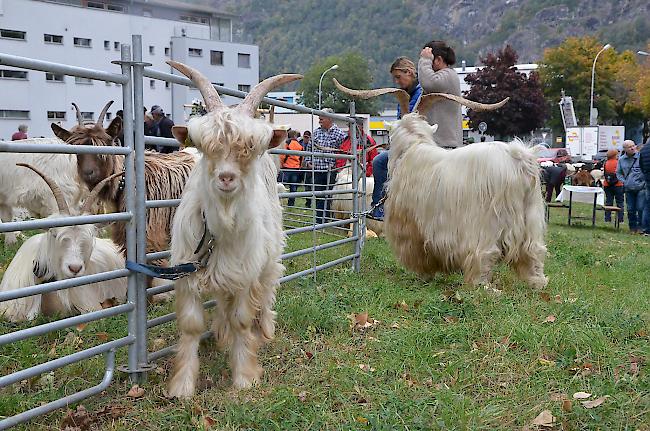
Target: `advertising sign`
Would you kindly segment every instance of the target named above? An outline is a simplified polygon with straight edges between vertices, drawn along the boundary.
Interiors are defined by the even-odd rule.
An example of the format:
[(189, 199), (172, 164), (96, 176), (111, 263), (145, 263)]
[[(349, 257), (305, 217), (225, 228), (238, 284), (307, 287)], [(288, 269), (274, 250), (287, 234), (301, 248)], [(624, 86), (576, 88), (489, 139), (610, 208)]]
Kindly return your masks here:
[(571, 127), (566, 129), (566, 147), (571, 155), (572, 156), (581, 157), (582, 153), (581, 142), (582, 144), (582, 128), (576, 127)]
[(624, 139), (625, 133), (625, 126), (598, 126), (598, 151), (605, 151), (613, 148), (622, 151), (622, 144)]
[(582, 155), (585, 160), (592, 160), (592, 157), (597, 154), (598, 150), (598, 132), (599, 128), (597, 127), (584, 127), (582, 134)]

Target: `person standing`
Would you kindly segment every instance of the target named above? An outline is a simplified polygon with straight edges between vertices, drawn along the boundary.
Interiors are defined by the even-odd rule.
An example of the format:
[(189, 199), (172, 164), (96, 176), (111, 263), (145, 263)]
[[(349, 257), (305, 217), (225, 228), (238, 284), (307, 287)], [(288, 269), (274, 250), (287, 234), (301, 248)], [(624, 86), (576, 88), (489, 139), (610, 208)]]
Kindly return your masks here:
[[(151, 136), (170, 138), (174, 138), (172, 131), (172, 127), (174, 126), (174, 122), (164, 114), (163, 108), (158, 105), (154, 105), (150, 110), (153, 121), (150, 130)], [(157, 150), (162, 153), (170, 153), (174, 151), (176, 147), (158, 145)]]
[[(365, 148), (370, 149), (366, 151), (366, 177), (369, 177), (373, 175), (373, 160), (378, 154), (375, 140), (370, 135), (366, 134), (366, 143)], [(351, 133), (352, 127), (350, 127), (346, 138), (342, 143), (340, 149), (343, 152), (352, 156), (352, 150)], [(363, 129), (361, 125), (357, 125), (357, 135), (358, 143), (357, 148), (359, 157), (361, 157), (364, 146), (363, 145)], [(338, 172), (345, 167), (350, 161), (346, 159), (336, 159), (336, 168)]]
[(650, 235), (650, 144), (646, 143), (641, 149), (639, 153), (639, 161), (638, 163), (643, 174), (646, 186), (645, 190), (646, 192), (645, 207), (643, 213), (643, 231), (645, 235)]
[[(310, 191), (313, 184), (312, 175), (311, 171), (306, 170), (306, 161), (303, 157), (303, 163), (302, 168), (304, 171), (302, 178), (303, 178), (304, 190), (305, 192)], [(299, 142), (305, 150), (305, 152), (308, 145), (311, 141), (311, 131), (307, 130), (303, 132), (303, 135)], [(306, 208), (311, 208), (311, 203), (312, 199), (309, 197), (305, 197), (305, 204)]]
[[(302, 157), (298, 155), (288, 155), (284, 154), (280, 156), (280, 161), (282, 172), (282, 181), (284, 184), (289, 186), (289, 191), (292, 193), (297, 192), (298, 184), (302, 181), (301, 174)], [(298, 141), (299, 132), (289, 129), (287, 142), (285, 144), (285, 149), (295, 151), (303, 151), (303, 146)], [(290, 207), (294, 206), (295, 202), (295, 197), (289, 197), (287, 204)]]
[(28, 125), (22, 124), (18, 126), (18, 130), (14, 133), (12, 134), (11, 139), (11, 141), (28, 139), (27, 133), (26, 133), (28, 129)]
[[(411, 60), (405, 57), (398, 57), (391, 66), (390, 71), (394, 84), (403, 90), (407, 91), (410, 97), (409, 102), (409, 112), (411, 112), (422, 93), (422, 88), (418, 80), (416, 66)], [(383, 221), (384, 215), (384, 210), (383, 205), (378, 205), (384, 195), (384, 188), (388, 175), (388, 170), (389, 150), (384, 150), (373, 158), (372, 167), (372, 174), (374, 178), (374, 185), (371, 206), (372, 210), (368, 217), (381, 221)], [(401, 119), (402, 115), (401, 108), (398, 103), (397, 110), (397, 119)]]
[(619, 159), (616, 173), (618, 178), (623, 184), (628, 217), (629, 228), (632, 233), (642, 233), (643, 223), (643, 214), (646, 196), (645, 189), (646, 187), (644, 175), (639, 164), (639, 160), (640, 156), (637, 151), (634, 141), (630, 140), (625, 140), (623, 144), (623, 154)]
[[(616, 174), (618, 166), (618, 150), (614, 149), (609, 149), (606, 154), (607, 159), (603, 166), (604, 176), (603, 186), (606, 198), (605, 206), (611, 206), (616, 199), (616, 205), (622, 210), (618, 212), (618, 219), (619, 223), (622, 223), (624, 218), (624, 199), (623, 182), (619, 180), (617, 174)], [(611, 211), (605, 211), (604, 222), (611, 222)]]
[[(319, 127), (315, 130), (311, 141), (306, 147), (306, 151), (314, 151), (321, 152), (339, 150), (342, 143), (347, 134), (334, 124), (331, 118), (323, 116), (319, 116)], [(315, 191), (324, 191), (331, 190), (336, 181), (337, 172), (333, 169), (335, 165), (335, 158), (330, 158), (306, 156), (306, 168), (316, 170), (313, 174), (313, 182)], [(326, 196), (316, 198), (316, 220), (317, 224), (325, 223), (331, 203), (331, 197)], [(325, 108), (321, 111), (328, 113), (335, 112), (330, 108)]]
[[(418, 78), (424, 94), (433, 93), (445, 93), (460, 96), (460, 81), (457, 73), (452, 67), (456, 61), (455, 52), (443, 41), (431, 41), (422, 49), (418, 63)], [(437, 123), (438, 127), (434, 138), (436, 143), (441, 147), (453, 149), (462, 145), (462, 114), (461, 107), (458, 103), (448, 100), (441, 100), (436, 103), (427, 115), (427, 121), (432, 125)]]

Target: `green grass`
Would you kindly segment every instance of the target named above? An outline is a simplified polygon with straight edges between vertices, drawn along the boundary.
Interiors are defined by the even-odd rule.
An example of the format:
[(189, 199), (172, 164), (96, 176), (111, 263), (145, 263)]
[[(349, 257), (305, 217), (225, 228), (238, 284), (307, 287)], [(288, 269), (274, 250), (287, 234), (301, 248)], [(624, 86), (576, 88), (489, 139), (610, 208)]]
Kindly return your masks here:
[[(370, 240), (365, 247), (361, 273), (349, 271), (349, 264), (282, 286), (277, 297), (278, 326), (275, 340), (259, 353), (266, 374), (260, 387), (238, 393), (230, 390), (227, 361), (208, 341), (201, 348), (201, 389), (191, 401), (168, 400), (164, 396), (164, 385), (169, 376), (171, 360), (162, 360), (144, 385), (146, 395), (136, 400), (125, 397), (130, 385), (125, 374), (117, 374), (113, 385), (102, 395), (81, 402), (92, 415), (97, 429), (135, 430), (253, 429), (371, 429), (502, 430), (523, 429), (544, 409), (550, 410), (564, 430), (647, 430), (650, 423), (649, 330), (650, 314), (650, 240), (606, 227), (566, 226), (565, 213), (555, 209), (547, 235), (549, 287), (542, 293), (530, 290), (505, 266), (496, 268), (492, 291), (463, 285), (460, 274), (437, 277), (426, 283), (398, 265), (384, 240)], [(116, 338), (125, 335), (125, 320), (121, 317), (90, 324), (80, 332), (73, 328), (4, 348), (0, 353), (0, 374), (50, 360), (59, 355), (101, 343), (98, 334)], [(53, 376), (25, 382), (0, 391), (0, 416), (12, 414), (100, 382), (103, 371), (103, 357), (55, 371)], [(561, 399), (579, 391), (610, 397), (599, 408), (587, 409), (574, 400), (571, 411), (563, 411)], [(59, 429), (65, 412), (57, 411), (17, 429)], [(363, 332), (351, 329), (349, 315), (366, 311), (381, 323)], [(175, 337), (175, 325), (169, 323), (151, 331), (150, 348), (158, 337), (171, 344)], [(290, 237), (288, 251), (304, 247), (313, 240), (311, 233)], [(327, 250), (317, 255), (320, 262), (352, 252), (351, 246), (343, 250)], [(290, 273), (305, 268), (314, 257), (309, 254), (288, 265)], [(123, 408), (118, 418), (93, 415), (106, 406)], [(150, 317), (171, 311), (171, 304), (150, 306)], [(26, 327), (0, 323), (0, 332)], [(125, 351), (119, 351), (118, 364), (126, 363)], [(554, 323), (543, 323), (549, 314), (557, 317)], [(318, 235), (318, 241), (337, 239), (327, 235)], [(409, 307), (395, 307), (403, 301)]]

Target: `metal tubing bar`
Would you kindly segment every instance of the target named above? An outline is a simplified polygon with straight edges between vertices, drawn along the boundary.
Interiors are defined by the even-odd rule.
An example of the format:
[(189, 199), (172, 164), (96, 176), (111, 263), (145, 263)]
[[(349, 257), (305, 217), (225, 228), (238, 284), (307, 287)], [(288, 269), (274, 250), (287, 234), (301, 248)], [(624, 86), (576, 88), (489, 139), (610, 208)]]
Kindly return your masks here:
[(121, 84), (124, 84), (128, 79), (122, 75), (114, 73), (57, 63), (33, 59), (31, 58), (12, 55), (8, 54), (0, 53), (0, 65), (5, 65), (20, 68), (67, 75), (88, 78), (96, 80), (105, 81)]
[[(149, 329), (153, 327), (161, 325), (167, 323), (176, 319), (176, 313), (171, 313), (164, 315), (147, 321), (147, 328)], [(208, 309), (213, 307), (217, 304), (216, 300), (210, 300), (203, 303), (203, 308)]]
[[(134, 115), (131, 58), (131, 46), (127, 44), (121, 44), (121, 71), (128, 79), (122, 86), (123, 109), (125, 121), (123, 121), (124, 131), (124, 147), (130, 151), (129, 156), (125, 160), (125, 207), (131, 214), (135, 214), (135, 189), (134, 152)], [(128, 314), (128, 336), (137, 339), (135, 306), (137, 299), (137, 286), (138, 274), (130, 271), (127, 282), (127, 303), (133, 307)], [(126, 226), (126, 256), (128, 260), (135, 261), (136, 253), (136, 224), (135, 217), (131, 217)], [(127, 368), (129, 373), (129, 379), (133, 382), (140, 382), (140, 377), (135, 343), (130, 343), (128, 350)]]
[[(132, 35), (132, 41), (134, 62), (132, 66), (135, 127), (135, 178), (136, 182), (135, 187), (136, 192), (135, 199), (136, 243), (136, 261), (142, 264), (146, 263), (146, 247), (147, 243), (146, 232), (147, 217), (146, 206), (146, 189), (145, 180), (144, 139), (143, 84), (142, 39), (141, 35)], [(138, 365), (142, 366), (147, 364), (147, 308), (146, 279), (143, 274), (138, 274), (137, 281), (138, 293), (136, 299), (136, 339), (135, 348), (137, 353)], [(142, 373), (141, 380), (145, 377), (146, 373)]]
[(70, 226), (121, 221), (127, 221), (131, 218), (131, 214), (127, 212), (115, 213), (95, 215), (88, 215), (61, 217), (55, 217), (42, 219), (12, 222), (0, 223), (0, 233), (24, 230), (47, 229), (54, 227)]
[[(360, 261), (362, 240), (359, 234), (360, 229), (359, 202), (360, 196), (358, 192), (359, 173), (358, 144), (359, 144), (355, 126), (355, 131), (351, 134), (351, 144), (352, 154), (354, 157), (354, 161), (352, 164), (352, 181), (356, 190), (355, 194), (353, 197), (353, 216), (355, 219), (352, 226), (352, 236), (356, 238), (355, 245), (355, 256), (352, 267), (355, 272), (359, 272), (360, 268)], [(355, 101), (350, 101), (350, 114), (354, 119), (356, 114), (355, 105)], [(365, 192), (363, 197), (365, 200)]]
[(156, 208), (171, 207), (175, 207), (179, 205), (180, 203), (180, 199), (168, 199), (164, 200), (146, 200), (145, 204), (146, 208)]
[[(334, 114), (315, 109), (308, 108), (303, 106), (296, 105), (270, 98), (264, 97), (261, 102), (271, 105), (290, 109), (298, 112), (310, 114), (317, 116), (321, 116), (351, 123), (356, 121), (345, 115), (339, 114)], [(142, 72), (144, 77), (156, 79), (190, 87), (195, 87), (193, 83), (187, 78), (177, 75), (170, 74), (147, 68)], [(221, 94), (244, 99), (247, 93), (241, 91), (235, 90), (220, 86), (213, 85), (216, 90)]]
[(0, 292), (0, 302), (22, 298), (34, 295), (47, 293), (88, 284), (92, 283), (96, 283), (128, 276), (131, 271), (124, 269), (110, 271), (88, 275), (36, 285)]
[(32, 337), (39, 336), (44, 334), (84, 323), (95, 321), (100, 319), (114, 316), (133, 309), (133, 305), (129, 304), (124, 304), (113, 307), (72, 317), (67, 318), (6, 334), (0, 335), (0, 346), (19, 341)]
[[(150, 353), (148, 356), (148, 362), (154, 362), (164, 357), (175, 353), (177, 345), (172, 345), (154, 352)], [(203, 341), (208, 339), (213, 336), (212, 331), (207, 330), (199, 337), (199, 341)]]
[(166, 259), (170, 257), (172, 252), (168, 251), (162, 251), (160, 252), (148, 253), (146, 256), (146, 260), (148, 261), (160, 259)]
[(5, 376), (0, 377), (0, 388), (8, 386), (26, 379), (64, 367), (98, 355), (106, 352), (110, 350), (117, 349), (133, 343), (135, 341), (134, 337), (128, 336), (115, 340), (87, 349), (68, 355), (25, 369), (13, 373)]
[(30, 420), (36, 417), (77, 402), (102, 392), (110, 385), (113, 377), (115, 366), (115, 350), (108, 350), (106, 357), (106, 367), (104, 376), (101, 383), (95, 386), (67, 396), (19, 414), (0, 421), (0, 430), (5, 430), (14, 426)]
[(179, 147), (179, 143), (176, 139), (172, 138), (168, 138), (151, 136), (144, 136), (144, 143), (147, 144), (165, 146), (175, 147)]
[(271, 154), (288, 155), (309, 156), (313, 156), (319, 158), (324, 158), (343, 159), (354, 160), (354, 155), (336, 153), (316, 152), (301, 151), (293, 150), (289, 150), (276, 148), (269, 151)]
[(314, 191), (303, 192), (283, 193), (278, 194), (280, 198), (291, 197), (326, 197), (331, 195), (348, 194), (352, 194), (356, 192), (356, 189), (346, 189), (342, 190), (336, 190)]
[(281, 257), (282, 260), (286, 260), (294, 258), (300, 256), (312, 253), (314, 251), (319, 251), (335, 247), (351, 242), (356, 241), (357, 238), (353, 236), (353, 237), (343, 239), (312, 247), (295, 251), (293, 252), (283, 254)]
[(72, 145), (66, 144), (41, 144), (35, 143), (31, 144), (23, 143), (15, 143), (4, 141), (0, 141), (0, 152), (25, 153), (38, 153), (61, 154), (100, 154), (123, 155), (128, 155), (130, 150), (128, 148), (113, 146)]
[(298, 228), (287, 230), (285, 232), (286, 235), (291, 235), (306, 232), (320, 230), (330, 227), (339, 226), (351, 223), (357, 219), (351, 218), (348, 219), (320, 224), (315, 224), (310, 226)]
[(148, 288), (146, 292), (148, 296), (152, 296), (157, 294), (164, 293), (174, 290), (174, 283), (170, 283), (161, 286), (151, 287), (153, 288)]
[(297, 279), (316, 272), (324, 270), (348, 261), (355, 259), (357, 257), (355, 253), (326, 263), (315, 267), (292, 274), (280, 278), (279, 283), (285, 283)]

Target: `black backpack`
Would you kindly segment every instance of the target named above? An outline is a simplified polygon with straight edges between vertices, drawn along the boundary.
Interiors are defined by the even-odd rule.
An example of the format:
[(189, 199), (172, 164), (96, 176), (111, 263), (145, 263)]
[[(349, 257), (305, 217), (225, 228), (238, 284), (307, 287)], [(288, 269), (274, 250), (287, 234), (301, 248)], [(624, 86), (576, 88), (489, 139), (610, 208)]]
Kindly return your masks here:
[(615, 172), (613, 173), (604, 172), (604, 178), (607, 182), (609, 186), (613, 186), (614, 185), (618, 182), (618, 178)]

